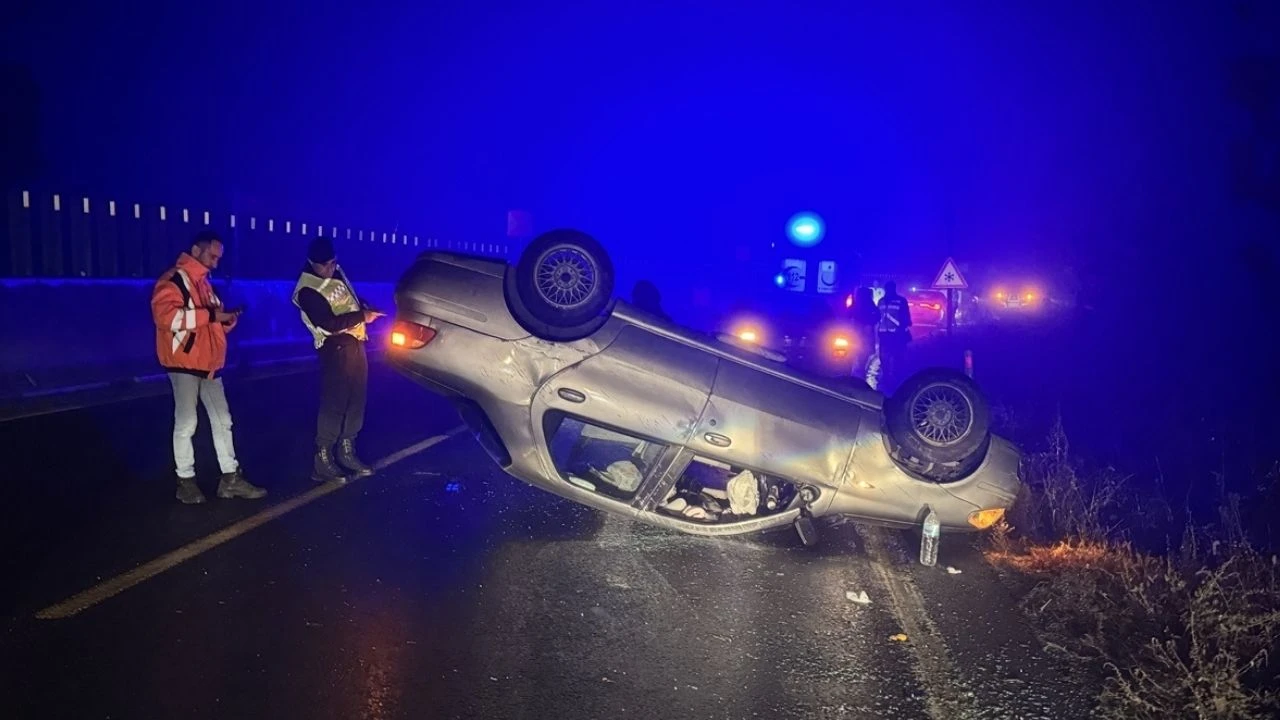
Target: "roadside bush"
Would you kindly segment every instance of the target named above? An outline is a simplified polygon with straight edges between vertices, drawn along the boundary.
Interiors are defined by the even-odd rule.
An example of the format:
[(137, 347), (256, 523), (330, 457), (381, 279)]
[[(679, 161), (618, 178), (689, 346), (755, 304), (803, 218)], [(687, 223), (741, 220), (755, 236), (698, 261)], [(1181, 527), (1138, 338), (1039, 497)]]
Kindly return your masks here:
[(1025, 494), (1008, 518), (991, 532), (990, 560), (1039, 580), (1022, 599), (1022, 609), (1036, 621), (1050, 645), (1080, 660), (1104, 665), (1110, 674), (1099, 700), (1100, 714), (1107, 718), (1202, 718), (1251, 720), (1275, 716), (1280, 710), (1280, 668), (1271, 659), (1280, 648), (1280, 571), (1275, 556), (1263, 556), (1249, 545), (1240, 524), (1240, 499), (1221, 492), (1219, 522), (1211, 527), (1188, 526), (1178, 547), (1161, 556), (1143, 552), (1119, 537), (1122, 528), (1173, 520), (1169, 502), (1131, 492), (1124, 477), (1109, 468), (1085, 474), (1071, 458), (1065, 432), (1059, 420), (1050, 432), (1046, 451), (1028, 457), (1024, 466)]
[(1021, 528), (1023, 536), (1030, 540), (1044, 542), (1062, 538), (1078, 538), (1089, 541), (1100, 541), (1109, 537), (1121, 526), (1122, 496), (1126, 478), (1110, 467), (1090, 472), (1086, 480), (1080, 465), (1071, 455), (1069, 441), (1059, 415), (1050, 430), (1046, 451), (1025, 455), (1021, 469), (1024, 490), (1010, 514), (1009, 522), (1012, 527)]

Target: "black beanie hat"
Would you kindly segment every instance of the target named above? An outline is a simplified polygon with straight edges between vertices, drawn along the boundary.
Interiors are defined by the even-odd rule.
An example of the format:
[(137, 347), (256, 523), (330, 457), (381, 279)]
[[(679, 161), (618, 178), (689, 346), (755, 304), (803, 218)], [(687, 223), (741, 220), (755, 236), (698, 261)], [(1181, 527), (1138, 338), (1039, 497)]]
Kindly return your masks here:
[(310, 243), (307, 254), (308, 259), (312, 262), (318, 264), (326, 263), (335, 258), (335, 252), (332, 241), (328, 238), (322, 236), (318, 236)]

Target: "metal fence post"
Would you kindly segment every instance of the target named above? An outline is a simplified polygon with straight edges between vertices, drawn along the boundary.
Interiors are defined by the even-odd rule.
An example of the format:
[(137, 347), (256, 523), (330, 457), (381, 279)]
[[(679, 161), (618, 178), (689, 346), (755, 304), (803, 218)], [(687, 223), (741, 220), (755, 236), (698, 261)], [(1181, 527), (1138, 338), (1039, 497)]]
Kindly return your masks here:
[(106, 277), (118, 277), (121, 273), (122, 264), (120, 254), (120, 246), (118, 240), (118, 209), (115, 201), (108, 201), (95, 215), (95, 227), (97, 239), (97, 274)]
[(142, 205), (133, 202), (125, 208), (118, 226), (120, 237), (119, 247), (123, 274), (135, 278), (146, 277), (148, 267), (146, 237)]
[(167, 222), (169, 214), (168, 209), (164, 206), (160, 206), (147, 213), (147, 218), (145, 222), (146, 234), (146, 261), (144, 265), (145, 276), (158, 275), (173, 261), (168, 234)]
[(64, 275), (63, 256), (63, 236), (62, 221), (63, 215), (60, 195), (54, 194), (46, 202), (42, 204), (39, 240), (41, 245), (42, 267), (41, 275), (51, 277), (58, 277)]
[(69, 274), (74, 277), (88, 277), (93, 275), (92, 250), (92, 234), (90, 218), (91, 204), (89, 197), (84, 197), (72, 201), (72, 206), (67, 209), (67, 221), (70, 252), (70, 265)]
[(17, 193), (9, 193), (7, 197), (7, 228), (10, 245), (10, 263), (8, 274), (12, 276), (27, 277), (33, 275), (32, 238), (32, 222), (31, 193), (25, 190)]

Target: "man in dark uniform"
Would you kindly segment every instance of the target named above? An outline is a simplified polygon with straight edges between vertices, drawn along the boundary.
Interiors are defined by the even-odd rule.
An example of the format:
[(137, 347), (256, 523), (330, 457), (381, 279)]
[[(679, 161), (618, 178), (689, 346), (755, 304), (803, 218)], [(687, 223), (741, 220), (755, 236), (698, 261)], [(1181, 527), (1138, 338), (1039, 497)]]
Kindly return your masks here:
[[(324, 236), (312, 240), (292, 301), (300, 309), (303, 322), (312, 336), (320, 358), (322, 387), (316, 439), (317, 451), (314, 462), (312, 479), (318, 482), (347, 482), (342, 468), (353, 472), (356, 477), (368, 477), (374, 471), (357, 456), (353, 442), (362, 428), (367, 394), (368, 368), (365, 344), (368, 338), (366, 325), (384, 315), (364, 306), (338, 264), (332, 241)], [(336, 457), (332, 452), (335, 442), (339, 446)]]
[(874, 390), (886, 385), (887, 381), (895, 380), (901, 364), (906, 347), (911, 339), (910, 328), (912, 323), (907, 300), (896, 292), (896, 282), (890, 281), (884, 285), (884, 294), (879, 303), (880, 318), (876, 327), (877, 343), (876, 353), (868, 369), (867, 382)]

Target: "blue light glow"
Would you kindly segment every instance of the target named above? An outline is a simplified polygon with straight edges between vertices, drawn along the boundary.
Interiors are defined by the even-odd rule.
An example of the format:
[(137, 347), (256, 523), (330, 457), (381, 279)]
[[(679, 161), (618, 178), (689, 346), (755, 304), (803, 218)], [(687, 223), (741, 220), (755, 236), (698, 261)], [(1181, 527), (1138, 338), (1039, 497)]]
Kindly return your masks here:
[(785, 286), (786, 282), (786, 276), (782, 273), (778, 273), (774, 278), (774, 282), (776, 286), (780, 288)]
[(821, 217), (815, 213), (804, 212), (793, 215), (787, 224), (787, 232), (792, 244), (802, 247), (811, 247), (817, 245), (822, 239), (825, 233), (825, 226)]

